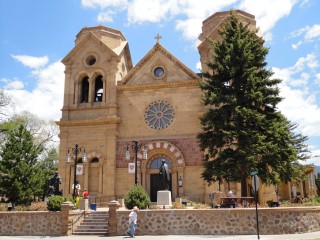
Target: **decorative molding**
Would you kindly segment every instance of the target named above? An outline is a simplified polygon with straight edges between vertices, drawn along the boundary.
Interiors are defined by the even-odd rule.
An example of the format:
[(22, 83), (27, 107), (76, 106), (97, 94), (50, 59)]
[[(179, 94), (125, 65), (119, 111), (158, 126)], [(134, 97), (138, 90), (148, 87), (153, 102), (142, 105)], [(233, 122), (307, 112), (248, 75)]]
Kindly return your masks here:
[[(162, 149), (168, 151), (175, 156), (176, 159), (171, 159), (176, 161), (176, 166), (179, 167), (184, 167), (185, 165), (185, 161), (183, 155), (178, 147), (176, 146), (172, 143), (165, 141), (152, 141), (145, 144), (144, 145), (146, 148), (147, 152), (157, 149)], [(142, 159), (142, 151), (141, 149), (138, 155), (138, 158)]]
[(97, 125), (115, 124), (119, 124), (120, 123), (120, 119), (118, 118), (107, 118), (107, 119), (89, 120), (78, 120), (60, 121), (56, 121), (56, 124), (60, 126), (61, 127), (65, 127), (80, 126)]
[(188, 81), (177, 82), (169, 83), (162, 83), (143, 85), (121, 85), (117, 86), (117, 91), (122, 91), (131, 90), (129, 91), (142, 90), (155, 89), (168, 88), (187, 87), (192, 87), (199, 86), (199, 81), (195, 80), (190, 80)]

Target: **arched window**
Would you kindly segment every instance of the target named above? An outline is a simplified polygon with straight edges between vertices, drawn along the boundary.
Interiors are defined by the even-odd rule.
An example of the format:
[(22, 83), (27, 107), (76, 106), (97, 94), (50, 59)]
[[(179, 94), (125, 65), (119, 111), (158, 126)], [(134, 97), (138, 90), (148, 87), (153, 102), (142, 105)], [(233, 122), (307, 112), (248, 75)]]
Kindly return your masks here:
[(88, 102), (89, 88), (89, 79), (88, 77), (84, 77), (81, 82), (81, 101), (79, 102), (83, 103)]
[(99, 159), (97, 158), (93, 158), (90, 163), (98, 163), (99, 161)]
[(94, 102), (101, 102), (103, 98), (103, 82), (102, 77), (100, 74), (95, 80), (95, 91)]
[(162, 163), (162, 159), (165, 159), (166, 163), (168, 166), (168, 168), (171, 168), (171, 163), (164, 157), (159, 157), (155, 159), (151, 162), (150, 167), (150, 169), (159, 169)]

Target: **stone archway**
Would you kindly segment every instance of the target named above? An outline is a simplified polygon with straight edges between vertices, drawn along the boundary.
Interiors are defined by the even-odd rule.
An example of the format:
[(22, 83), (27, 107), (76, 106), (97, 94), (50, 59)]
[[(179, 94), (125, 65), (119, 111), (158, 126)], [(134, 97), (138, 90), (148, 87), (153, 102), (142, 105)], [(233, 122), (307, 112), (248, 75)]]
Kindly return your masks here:
[[(179, 148), (173, 144), (169, 142), (165, 141), (153, 141), (145, 144), (144, 146), (148, 153), (148, 159), (142, 161), (141, 167), (139, 175), (142, 180), (142, 185), (146, 190), (150, 197), (152, 189), (151, 182), (151, 176), (158, 173), (158, 169), (153, 169), (149, 166), (153, 160), (159, 157), (163, 157), (167, 159), (171, 163), (171, 167), (169, 170), (171, 177), (172, 197), (176, 197), (180, 195), (183, 189), (179, 189), (178, 184), (178, 179), (180, 176), (183, 178), (185, 163), (183, 155)], [(138, 155), (138, 159), (142, 159), (142, 151), (140, 151)]]

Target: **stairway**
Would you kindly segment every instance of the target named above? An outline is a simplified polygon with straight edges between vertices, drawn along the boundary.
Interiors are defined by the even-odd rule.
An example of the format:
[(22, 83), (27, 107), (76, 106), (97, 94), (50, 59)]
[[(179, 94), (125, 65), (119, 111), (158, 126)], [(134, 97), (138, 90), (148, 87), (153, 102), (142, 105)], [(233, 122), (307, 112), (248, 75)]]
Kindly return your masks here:
[(79, 226), (77, 226), (73, 233), (75, 235), (107, 235), (108, 233), (108, 212), (106, 211), (92, 211), (85, 214), (85, 217), (81, 222)]

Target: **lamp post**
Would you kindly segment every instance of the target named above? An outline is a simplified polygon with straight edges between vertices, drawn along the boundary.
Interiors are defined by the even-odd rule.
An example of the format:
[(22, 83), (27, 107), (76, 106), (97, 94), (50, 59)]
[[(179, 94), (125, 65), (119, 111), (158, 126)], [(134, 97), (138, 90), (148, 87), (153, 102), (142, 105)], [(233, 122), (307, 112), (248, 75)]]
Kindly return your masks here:
[(77, 162), (78, 155), (82, 153), (83, 152), (82, 156), (83, 154), (82, 160), (84, 164), (87, 160), (87, 157), (85, 148), (83, 147), (79, 147), (79, 146), (77, 143), (74, 148), (69, 148), (67, 154), (67, 160), (66, 158), (67, 163), (69, 163), (71, 162), (70, 149), (74, 156), (74, 175), (73, 192), (73, 198), (75, 201), (76, 191), (76, 171), (78, 160)]
[[(140, 150), (142, 145), (136, 140), (133, 140), (131, 144), (131, 147), (135, 154), (135, 185), (139, 184), (138, 183), (137, 174), (137, 158), (139, 150)], [(147, 159), (147, 151), (145, 146), (144, 145), (142, 155), (142, 159), (145, 160)], [(130, 144), (128, 144), (127, 147), (126, 154), (125, 156), (128, 161), (130, 160), (130, 156), (129, 147)]]
[(180, 176), (178, 180), (178, 184), (179, 188), (182, 188), (183, 184), (183, 180), (181, 176)]

